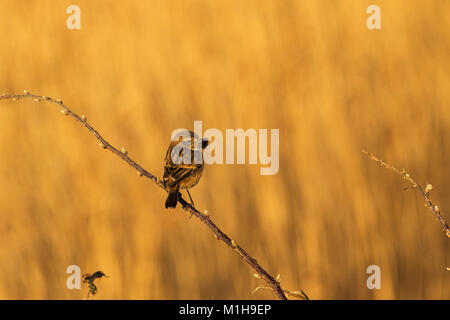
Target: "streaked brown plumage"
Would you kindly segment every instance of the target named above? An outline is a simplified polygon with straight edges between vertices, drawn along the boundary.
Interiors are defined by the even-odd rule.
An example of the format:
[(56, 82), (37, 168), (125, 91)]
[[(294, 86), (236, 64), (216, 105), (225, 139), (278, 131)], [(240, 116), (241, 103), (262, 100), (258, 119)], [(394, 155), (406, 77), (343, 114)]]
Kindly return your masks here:
[[(204, 168), (203, 157), (201, 159), (201, 163), (195, 163), (195, 158), (198, 157), (203, 150), (208, 144), (208, 140), (204, 139), (200, 142), (197, 135), (191, 131), (189, 131), (190, 138), (186, 137), (185, 138), (181, 137), (178, 141), (172, 141), (170, 144), (166, 154), (165, 160), (163, 180), (164, 185), (169, 193), (165, 203), (165, 208), (175, 208), (178, 201), (178, 196), (180, 189), (187, 189), (190, 198), (189, 189), (193, 187), (199, 182)], [(184, 163), (187, 161), (182, 161), (183, 157), (183, 150), (181, 146), (191, 150), (190, 163)], [(172, 153), (178, 144), (178, 146), (173, 155)]]

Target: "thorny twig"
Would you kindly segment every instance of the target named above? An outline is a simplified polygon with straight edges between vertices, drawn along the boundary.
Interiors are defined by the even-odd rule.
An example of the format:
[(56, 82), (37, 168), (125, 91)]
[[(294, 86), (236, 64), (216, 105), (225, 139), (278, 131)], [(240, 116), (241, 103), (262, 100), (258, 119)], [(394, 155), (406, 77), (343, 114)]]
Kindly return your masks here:
[[(96, 137), (99, 142), (99, 146), (112, 152), (121, 158), (131, 166), (136, 169), (139, 176), (143, 176), (151, 180), (161, 188), (165, 190), (162, 181), (153, 175), (128, 156), (127, 150), (123, 148), (119, 150), (113, 146), (98, 133), (87, 121), (87, 119), (84, 115), (80, 116), (71, 110), (60, 100), (56, 100), (52, 98), (45, 96), (31, 94), (25, 90), (23, 94), (18, 94), (12, 95), (4, 94), (0, 96), (0, 100), (10, 99), (14, 101), (22, 99), (32, 99), (37, 102), (46, 101), (57, 105), (61, 108), (61, 112), (67, 116), (71, 116), (82, 124)], [(259, 265), (256, 259), (251, 256), (241, 247), (218, 227), (207, 214), (202, 213), (182, 198), (181, 193), (178, 200), (184, 210), (198, 218), (202, 222), (215, 234), (215, 238), (223, 242), (232, 249), (249, 265), (254, 269), (257, 273), (270, 287), (275, 293), (280, 300), (287, 300), (285, 293), (286, 291), (282, 289), (278, 281), (273, 278), (268, 272)], [(309, 298), (305, 295), (304, 300)]]
[(400, 175), (412, 185), (411, 188), (417, 189), (424, 199), (426, 207), (428, 207), (436, 218), (443, 228), (443, 230), (448, 238), (450, 238), (450, 230), (449, 226), (442, 216), (439, 206), (433, 204), (429, 196), (431, 191), (433, 188), (431, 184), (427, 184), (425, 191), (404, 169), (400, 170), (388, 164), (382, 160), (376, 157), (369, 152), (363, 150), (363, 153), (367, 155), (371, 159), (377, 162), (384, 168), (392, 170)]
[[(305, 292), (303, 290), (295, 291), (284, 289), (283, 288), (284, 293), (288, 296), (289, 296), (300, 299), (301, 300), (309, 300), (309, 298)], [(259, 291), (260, 290), (272, 290), (272, 288), (271, 287), (259, 286), (260, 287), (255, 288), (252, 293), (253, 294)]]
[[(289, 296), (297, 298), (303, 300), (309, 300), (309, 298), (306, 293), (302, 290), (296, 291), (284, 289), (284, 293)], [(260, 290), (272, 290), (272, 288), (270, 287), (262, 286), (258, 286), (252, 291), (252, 295)], [(279, 273), (276, 278), (276, 281), (280, 283), (281, 283), (281, 278)], [(261, 279), (259, 275), (258, 274), (254, 274), (255, 277), (259, 279)]]

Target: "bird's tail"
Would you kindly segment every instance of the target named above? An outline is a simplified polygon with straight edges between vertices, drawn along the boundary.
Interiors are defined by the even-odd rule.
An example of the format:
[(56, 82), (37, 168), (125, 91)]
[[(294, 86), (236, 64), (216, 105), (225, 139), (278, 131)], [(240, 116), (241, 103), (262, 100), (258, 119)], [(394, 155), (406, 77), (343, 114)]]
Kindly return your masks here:
[(178, 200), (179, 188), (179, 186), (177, 186), (172, 189), (170, 189), (168, 196), (165, 203), (165, 208), (175, 208), (177, 204)]

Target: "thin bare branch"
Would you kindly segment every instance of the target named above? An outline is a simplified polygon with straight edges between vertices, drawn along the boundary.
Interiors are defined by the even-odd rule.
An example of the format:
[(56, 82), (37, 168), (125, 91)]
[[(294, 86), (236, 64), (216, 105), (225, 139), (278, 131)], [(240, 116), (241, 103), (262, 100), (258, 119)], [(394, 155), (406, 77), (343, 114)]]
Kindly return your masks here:
[[(295, 291), (283, 289), (283, 291), (285, 294), (285, 295), (289, 296), (303, 300), (309, 300), (309, 298), (303, 290)], [(253, 295), (255, 293), (261, 290), (272, 290), (272, 288), (271, 287), (259, 286), (254, 289), (251, 294)]]
[(426, 207), (428, 207), (431, 211), (443, 228), (443, 230), (448, 238), (450, 238), (450, 230), (449, 226), (442, 216), (440, 208), (436, 205), (433, 204), (430, 198), (430, 193), (433, 188), (431, 184), (427, 184), (426, 188), (424, 190), (421, 185), (416, 182), (404, 169), (400, 170), (388, 164), (382, 160), (376, 157), (369, 152), (363, 150), (363, 153), (367, 155), (371, 159), (379, 163), (381, 167), (389, 169), (395, 172), (403, 177), (407, 181), (411, 184), (411, 188), (417, 189), (424, 199)]
[[(131, 166), (136, 169), (139, 176), (144, 176), (152, 181), (161, 188), (165, 190), (162, 180), (157, 178), (128, 156), (128, 153), (123, 147), (120, 151), (112, 145), (105, 139), (88, 123), (87, 119), (84, 115), (80, 116), (68, 108), (63, 101), (44, 96), (31, 94), (25, 90), (26, 93), (13, 95), (4, 94), (0, 96), (0, 100), (4, 100), (9, 99), (15, 101), (22, 99), (31, 99), (37, 102), (44, 101), (58, 105), (61, 109), (62, 113), (73, 118), (82, 124), (96, 137), (99, 142), (99, 146), (110, 151), (122, 159)], [(222, 241), (235, 252), (249, 265), (254, 269), (257, 273), (270, 287), (275, 293), (280, 300), (287, 300), (286, 296), (278, 281), (277, 281), (264, 269), (259, 265), (256, 259), (251, 256), (241, 247), (218, 227), (212, 220), (208, 214), (204, 214), (199, 211), (193, 206), (183, 199), (180, 193), (179, 202), (184, 210), (198, 218), (202, 222), (215, 234), (215, 238)]]

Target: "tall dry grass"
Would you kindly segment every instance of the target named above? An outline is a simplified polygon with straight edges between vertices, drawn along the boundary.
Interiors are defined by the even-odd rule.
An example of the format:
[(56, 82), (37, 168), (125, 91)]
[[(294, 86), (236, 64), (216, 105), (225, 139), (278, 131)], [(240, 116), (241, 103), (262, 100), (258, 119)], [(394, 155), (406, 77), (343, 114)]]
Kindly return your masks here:
[[(73, 1), (9, 1), (0, 3), (0, 90), (9, 93), (29, 91), (63, 99), (75, 112), (84, 113), (112, 144), (128, 148), (130, 155), (155, 174), (162, 176), (162, 162), (172, 129), (192, 126), (194, 120), (203, 120), (204, 128), (280, 128), (280, 172), (273, 176), (259, 176), (259, 166), (208, 166), (200, 184), (191, 192), (199, 209), (208, 209), (214, 220), (273, 274), (280, 273), (286, 288), (302, 288), (313, 298), (450, 299), (449, 243), (416, 192), (403, 189), (404, 181), (369, 162), (360, 150), (364, 148), (412, 173), (420, 183), (431, 182), (435, 188), (432, 195), (448, 219), (450, 180), (449, 162), (450, 110), (450, 22), (448, 1), (376, 1), (381, 8), (383, 30), (368, 31), (365, 10), (374, 1), (119, 1), (76, 1), (82, 10), (82, 29), (74, 32), (65, 28), (66, 9)], [(164, 209), (164, 193), (107, 152), (100, 151), (91, 135), (50, 107), (28, 101), (0, 104), (0, 299), (80, 299), (87, 291), (69, 290), (65, 287), (67, 265), (78, 264), (86, 273), (101, 269), (111, 277), (100, 281), (97, 299), (274, 298), (271, 292), (261, 291), (250, 297), (250, 292), (261, 283), (252, 276), (252, 270), (220, 243), (203, 226), (180, 210), (171, 213)], [(381, 266), (381, 290), (367, 290), (365, 269), (372, 264)]]

